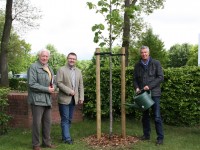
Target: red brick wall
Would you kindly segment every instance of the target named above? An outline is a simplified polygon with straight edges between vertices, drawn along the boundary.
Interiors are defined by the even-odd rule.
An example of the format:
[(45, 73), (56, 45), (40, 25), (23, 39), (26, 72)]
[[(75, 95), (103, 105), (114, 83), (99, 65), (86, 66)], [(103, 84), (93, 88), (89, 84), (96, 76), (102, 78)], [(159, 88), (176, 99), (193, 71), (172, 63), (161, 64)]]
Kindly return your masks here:
[[(9, 93), (8, 98), (9, 105), (8, 110), (9, 115), (13, 116), (12, 117), (10, 124), (12, 127), (19, 127), (26, 128), (30, 128), (32, 124), (32, 115), (30, 107), (27, 102), (27, 93)], [(51, 96), (53, 96), (52, 111), (52, 123), (55, 124), (59, 124), (60, 122), (60, 117), (58, 108), (57, 97), (57, 93), (55, 93)], [(82, 112), (83, 108), (83, 105), (80, 104), (75, 106), (75, 109), (73, 118), (73, 122), (76, 122), (83, 121), (83, 116)]]

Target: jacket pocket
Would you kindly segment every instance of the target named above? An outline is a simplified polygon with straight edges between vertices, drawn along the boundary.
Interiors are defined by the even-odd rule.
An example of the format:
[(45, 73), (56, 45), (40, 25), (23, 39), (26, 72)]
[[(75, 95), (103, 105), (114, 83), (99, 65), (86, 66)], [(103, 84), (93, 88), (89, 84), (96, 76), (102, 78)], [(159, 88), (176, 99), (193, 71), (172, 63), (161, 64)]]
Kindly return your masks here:
[(46, 98), (44, 93), (38, 93), (34, 95), (35, 99), (34, 97), (35, 102), (40, 103), (46, 103)]

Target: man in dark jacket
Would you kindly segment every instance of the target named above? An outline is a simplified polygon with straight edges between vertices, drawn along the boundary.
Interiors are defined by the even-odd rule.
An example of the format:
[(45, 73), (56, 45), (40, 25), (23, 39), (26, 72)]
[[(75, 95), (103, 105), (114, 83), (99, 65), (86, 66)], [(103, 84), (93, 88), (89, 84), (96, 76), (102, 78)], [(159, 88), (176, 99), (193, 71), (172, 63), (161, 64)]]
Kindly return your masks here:
[[(149, 54), (150, 54), (149, 49), (147, 46), (142, 46), (140, 50), (141, 58), (141, 60), (135, 65), (134, 72), (134, 87), (137, 93), (141, 92), (141, 90), (145, 90), (146, 91), (150, 90), (152, 98), (155, 103), (152, 107), (154, 115), (155, 126), (157, 135), (157, 139), (156, 144), (158, 145), (163, 144), (164, 135), (163, 130), (162, 120), (160, 112), (160, 102), (161, 90), (160, 85), (162, 81), (163, 83), (164, 77), (161, 65), (159, 61), (151, 58)], [(143, 135), (140, 140), (149, 140), (150, 138), (151, 127), (150, 126), (150, 120), (149, 109), (143, 112), (142, 120), (143, 130)]]

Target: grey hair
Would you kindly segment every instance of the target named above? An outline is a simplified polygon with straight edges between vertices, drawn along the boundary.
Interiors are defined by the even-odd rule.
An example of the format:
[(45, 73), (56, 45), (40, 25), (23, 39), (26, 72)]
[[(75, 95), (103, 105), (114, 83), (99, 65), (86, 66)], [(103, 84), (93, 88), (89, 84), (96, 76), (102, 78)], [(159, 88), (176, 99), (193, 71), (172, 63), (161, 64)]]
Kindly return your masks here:
[(149, 47), (147, 46), (142, 46), (140, 50), (140, 51), (144, 49), (146, 49), (149, 53)]
[(38, 56), (40, 56), (42, 52), (47, 52), (50, 58), (50, 51), (47, 49), (44, 48), (38, 51)]

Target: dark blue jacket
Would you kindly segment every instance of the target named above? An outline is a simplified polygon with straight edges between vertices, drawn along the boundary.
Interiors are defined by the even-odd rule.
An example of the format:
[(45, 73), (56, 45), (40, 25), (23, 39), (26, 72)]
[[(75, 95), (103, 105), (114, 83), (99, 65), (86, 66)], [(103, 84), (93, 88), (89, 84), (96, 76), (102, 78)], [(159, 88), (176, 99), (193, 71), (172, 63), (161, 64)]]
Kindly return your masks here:
[(164, 77), (162, 67), (159, 61), (154, 59), (150, 58), (149, 62), (147, 67), (146, 67), (142, 64), (141, 60), (135, 65), (133, 78), (134, 84), (134, 88), (137, 89), (135, 88), (143, 89), (146, 84), (150, 88), (152, 96), (161, 96), (161, 91), (160, 84), (164, 81)]

